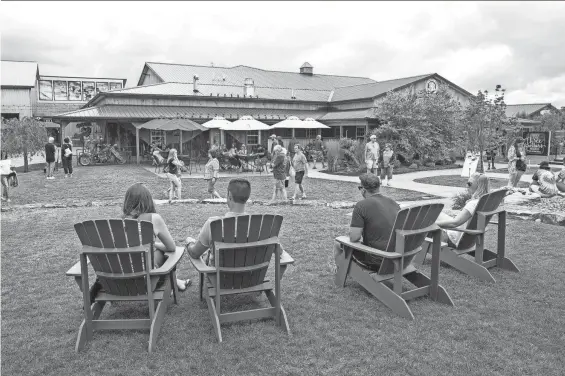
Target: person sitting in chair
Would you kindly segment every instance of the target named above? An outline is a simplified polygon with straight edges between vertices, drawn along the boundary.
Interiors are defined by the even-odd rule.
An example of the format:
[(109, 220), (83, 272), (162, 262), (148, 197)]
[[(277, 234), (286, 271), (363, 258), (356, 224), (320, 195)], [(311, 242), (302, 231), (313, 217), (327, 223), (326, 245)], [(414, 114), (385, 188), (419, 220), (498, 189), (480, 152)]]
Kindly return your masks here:
[[(207, 219), (202, 228), (197, 238), (187, 237), (185, 248), (188, 254), (193, 258), (198, 259), (210, 248), (212, 240), (210, 225), (214, 220), (230, 217), (234, 217), (243, 215), (247, 215), (246, 211), (246, 205), (251, 193), (251, 186), (249, 181), (245, 179), (233, 179), (229, 182), (226, 199), (229, 210), (224, 216), (214, 216)], [(212, 261), (207, 264), (212, 264)], [(210, 258), (209, 254), (208, 261)]]
[(467, 183), (468, 191), (471, 195), (471, 196), (458, 216), (454, 218), (442, 212), (436, 221), (436, 224), (442, 228), (442, 241), (447, 242), (450, 247), (456, 248), (464, 232), (449, 230), (451, 228), (465, 229), (468, 223), (472, 218), (475, 213), (477, 205), (481, 196), (485, 194), (489, 193), (489, 179), (485, 174), (479, 173), (472, 174)]
[[(355, 205), (351, 221), (349, 234), (351, 242), (360, 242), (367, 246), (381, 250), (385, 250), (389, 241), (397, 214), (400, 210), (399, 204), (391, 198), (385, 196), (380, 193), (381, 180), (377, 175), (370, 173), (360, 175), (361, 184), (358, 188), (364, 198)], [(377, 271), (381, 264), (382, 258), (358, 251), (353, 251), (353, 258), (360, 264), (370, 270)], [(337, 242), (334, 244), (334, 260), (342, 252), (341, 248)], [(333, 271), (337, 271), (337, 267), (333, 267)]]

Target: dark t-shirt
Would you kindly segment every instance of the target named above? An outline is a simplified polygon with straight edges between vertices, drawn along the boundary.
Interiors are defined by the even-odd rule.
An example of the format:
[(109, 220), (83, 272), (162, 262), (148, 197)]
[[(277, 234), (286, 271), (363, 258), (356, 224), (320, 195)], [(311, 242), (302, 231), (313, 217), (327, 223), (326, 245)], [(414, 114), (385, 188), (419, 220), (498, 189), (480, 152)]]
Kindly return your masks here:
[(316, 140), (313, 141), (314, 149), (314, 150), (319, 151), (323, 150), (322, 149), (322, 146), (323, 144), (321, 140), (316, 139)]
[(45, 154), (46, 162), (55, 162), (55, 154), (56, 150), (55, 145), (51, 143), (47, 143), (45, 146)]
[(273, 159), (273, 163), (272, 161), (273, 166), (272, 171), (275, 179), (278, 180), (285, 180), (286, 176), (286, 161), (285, 156), (281, 154), (277, 154)]
[(363, 244), (384, 251), (388, 243), (397, 214), (400, 210), (400, 205), (390, 198), (377, 193), (376, 195), (366, 198), (360, 201), (355, 205), (351, 221), (350, 227), (363, 228)]

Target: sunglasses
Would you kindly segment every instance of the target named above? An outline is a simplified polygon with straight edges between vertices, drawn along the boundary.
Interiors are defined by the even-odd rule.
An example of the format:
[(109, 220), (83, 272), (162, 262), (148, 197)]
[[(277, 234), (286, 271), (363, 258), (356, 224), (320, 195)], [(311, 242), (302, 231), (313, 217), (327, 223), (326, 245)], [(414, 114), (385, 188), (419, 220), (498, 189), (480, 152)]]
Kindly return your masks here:
[(472, 182), (469, 181), (466, 183), (468, 187), (471, 187), (472, 186)]

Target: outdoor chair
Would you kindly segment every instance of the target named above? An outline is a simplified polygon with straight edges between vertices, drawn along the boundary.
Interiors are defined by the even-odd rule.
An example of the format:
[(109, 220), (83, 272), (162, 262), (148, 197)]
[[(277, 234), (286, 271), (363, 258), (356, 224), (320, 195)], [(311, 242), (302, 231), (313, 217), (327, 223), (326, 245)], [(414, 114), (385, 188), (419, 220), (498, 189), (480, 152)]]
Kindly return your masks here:
[[(103, 220), (87, 221), (75, 224), (75, 230), (83, 246), (79, 253), (80, 261), (67, 271), (66, 275), (74, 277), (83, 294), (84, 319), (80, 326), (75, 348), (77, 352), (84, 348), (87, 342), (92, 339), (94, 330), (117, 330), (146, 329), (150, 331), (148, 351), (153, 352), (171, 296), (177, 304), (176, 266), (184, 253), (184, 249), (178, 246), (161, 267), (153, 269), (154, 232), (152, 223), (145, 221), (112, 219)], [(106, 302), (129, 302), (136, 301), (147, 302), (149, 310), (149, 319), (99, 319)], [(93, 269), (102, 288), (98, 291), (93, 287), (89, 288), (89, 262)], [(90, 302), (93, 294), (94, 303)]]
[[(217, 339), (222, 343), (221, 324), (231, 322), (263, 318), (274, 318), (277, 326), (281, 326), (290, 335), (290, 330), (286, 314), (281, 302), (281, 292), (280, 281), (288, 265), (295, 263), (290, 255), (282, 249), (278, 237), (283, 218), (279, 215), (245, 215), (214, 220), (210, 225), (213, 244), (210, 250), (213, 260), (208, 266), (202, 257), (198, 259), (191, 259), (192, 263), (200, 275), (200, 299), (206, 300), (210, 316)], [(225, 313), (221, 313), (221, 297), (229, 295), (264, 292), (269, 302), (272, 307)], [(274, 283), (266, 279), (266, 273), (273, 254), (275, 261), (275, 276)]]
[(152, 155), (152, 165), (153, 165), (155, 169), (154, 173), (162, 172), (167, 163), (166, 159), (162, 159), (161, 162), (156, 156)]
[[(496, 282), (494, 278), (488, 269), (496, 266), (509, 271), (519, 272), (519, 270), (511, 260), (505, 257), (506, 211), (500, 207), (506, 194), (506, 189), (501, 189), (481, 196), (477, 205), (476, 211), (465, 229), (450, 228), (450, 230), (464, 232), (457, 246), (442, 242), (440, 256), (441, 261), (446, 263), (462, 272), (488, 282)], [(487, 227), (490, 223), (498, 225), (497, 253), (485, 248), (484, 237)], [(423, 252), (416, 258), (415, 262), (422, 264), (428, 251), (431, 239), (426, 239), (426, 245)], [(498, 215), (498, 222), (491, 222), (493, 215)], [(467, 255), (474, 257), (474, 259), (463, 257)]]
[[(335, 261), (338, 268), (335, 278), (335, 284), (340, 287), (344, 287), (348, 276), (365, 288), (370, 293), (400, 316), (409, 319), (415, 319), (406, 301), (423, 296), (429, 296), (432, 300), (453, 306), (453, 302), (444, 288), (439, 285), (439, 256), (441, 237), (441, 230), (435, 223), (443, 208), (443, 204), (427, 204), (418, 206), (409, 206), (399, 211), (396, 217), (392, 232), (385, 250), (380, 250), (355, 242), (351, 242), (348, 236), (343, 236), (336, 238), (342, 250)], [(431, 272), (431, 278), (418, 271), (411, 261), (422, 249), (422, 245), (427, 234), (433, 234), (433, 252)], [(377, 272), (372, 271), (357, 261), (353, 255), (353, 250), (363, 252), (375, 256), (382, 257), (382, 262)], [(403, 292), (403, 278), (417, 287)]]

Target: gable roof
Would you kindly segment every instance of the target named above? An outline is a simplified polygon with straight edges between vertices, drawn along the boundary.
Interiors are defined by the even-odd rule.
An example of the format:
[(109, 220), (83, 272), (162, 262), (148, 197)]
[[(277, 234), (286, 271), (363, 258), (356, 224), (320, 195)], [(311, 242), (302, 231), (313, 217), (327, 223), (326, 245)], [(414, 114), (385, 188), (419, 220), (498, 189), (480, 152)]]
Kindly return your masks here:
[[(200, 84), (214, 84), (243, 86), (245, 78), (250, 78), (254, 80), (254, 85), (262, 87), (319, 90), (331, 90), (336, 87), (356, 85), (377, 82), (369, 78), (318, 74), (306, 75), (295, 72), (272, 71), (241, 65), (230, 67), (218, 67), (148, 62), (144, 65), (165, 82), (193, 83), (193, 75), (198, 75)], [(140, 77), (138, 85), (142, 82)]]
[(20, 87), (34, 87), (39, 74), (38, 66), (38, 62), (10, 61), (6, 61), (2, 60), (0, 68), (1, 80), (1, 86)]
[[(156, 84), (115, 90), (99, 94), (107, 95), (120, 94), (126, 95), (129, 94), (137, 95), (160, 96), (185, 96), (216, 97), (243, 98), (243, 86), (239, 85), (204, 84), (198, 83), (198, 92), (194, 93), (192, 83), (167, 82)], [(254, 87), (254, 95), (250, 98), (259, 99), (292, 100), (322, 102), (327, 102), (331, 92), (330, 90), (316, 90), (267, 87)], [(295, 98), (292, 99), (293, 93)]]
[(551, 108), (557, 110), (549, 103), (540, 103), (536, 104), (511, 104), (513, 105), (507, 104), (505, 111), (507, 117), (514, 117), (518, 114), (525, 113), (527, 117), (531, 116), (536, 113), (549, 106)]

